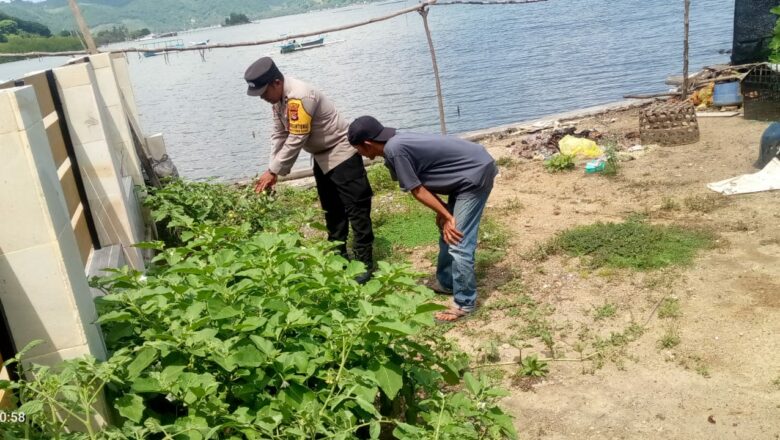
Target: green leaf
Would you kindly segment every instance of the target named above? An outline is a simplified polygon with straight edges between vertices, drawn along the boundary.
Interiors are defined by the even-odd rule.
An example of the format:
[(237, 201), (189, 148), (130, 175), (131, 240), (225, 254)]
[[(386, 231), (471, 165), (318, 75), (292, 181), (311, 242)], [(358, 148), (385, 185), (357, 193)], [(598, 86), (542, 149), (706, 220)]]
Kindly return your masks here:
[(264, 353), (269, 356), (275, 356), (277, 352), (272, 341), (269, 340), (260, 336), (255, 335), (251, 335), (250, 340)]
[(397, 364), (390, 362), (384, 364), (374, 363), (370, 369), (374, 374), (374, 376), (380, 388), (390, 400), (393, 400), (403, 385), (402, 372), (401, 368)]
[(417, 333), (408, 324), (398, 321), (390, 321), (388, 322), (382, 322), (368, 327), (372, 330), (387, 333), (399, 334), (404, 335), (411, 335)]
[(478, 395), (482, 388), (480, 382), (474, 377), (472, 373), (466, 372), (463, 377), (466, 386), (469, 391), (474, 395)]
[(116, 310), (118, 311), (113, 311), (105, 314), (99, 317), (96, 322), (98, 323), (115, 322), (126, 322), (132, 320), (132, 314), (126, 311), (122, 311)]
[(379, 422), (380, 421), (374, 420), (370, 422), (369, 434), (371, 439), (379, 439), (379, 437), (381, 433), (381, 426)]
[(219, 310), (215, 313), (210, 309), (210, 313), (212, 313), (211, 318), (214, 320), (220, 320), (234, 317), (240, 315), (242, 312), (232, 306), (225, 306)]
[(265, 362), (266, 358), (256, 347), (250, 345), (246, 345), (237, 349), (237, 351), (228, 357), (229, 361), (240, 367), (248, 367), (252, 368), (261, 366)]
[(145, 408), (143, 398), (135, 394), (128, 394), (123, 396), (115, 401), (115, 407), (121, 415), (137, 423), (140, 423), (143, 417), (143, 412)]
[(18, 412), (26, 414), (27, 417), (30, 417), (32, 415), (36, 415), (42, 412), (44, 405), (42, 401), (37, 400), (33, 400), (25, 403), (18, 408)]
[(431, 312), (445, 310), (449, 308), (444, 305), (433, 303), (426, 303), (419, 306), (415, 309), (415, 314), (422, 314)]
[(156, 378), (148, 377), (140, 377), (132, 382), (131, 387), (132, 390), (137, 393), (152, 393), (161, 392), (162, 388), (160, 382)]
[(127, 366), (128, 378), (131, 380), (139, 376), (142, 371), (144, 370), (156, 360), (159, 351), (152, 347), (143, 347), (137, 352), (134, 360)]

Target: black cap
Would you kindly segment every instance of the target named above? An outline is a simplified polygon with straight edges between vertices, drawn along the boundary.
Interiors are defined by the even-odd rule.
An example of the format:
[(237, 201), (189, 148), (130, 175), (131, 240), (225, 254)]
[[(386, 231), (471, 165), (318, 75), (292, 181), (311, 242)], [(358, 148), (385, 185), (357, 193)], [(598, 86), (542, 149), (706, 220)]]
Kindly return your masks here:
[(276, 79), (280, 79), (284, 77), (270, 57), (262, 57), (249, 66), (245, 73), (245, 79), (248, 85), (247, 94), (251, 96), (261, 96), (264, 92), (267, 86)]
[(354, 120), (350, 125), (348, 129), (348, 140), (351, 145), (360, 145), (367, 140), (371, 140), (381, 142), (386, 142), (396, 134), (396, 128), (384, 127), (376, 118), (369, 116), (361, 116)]

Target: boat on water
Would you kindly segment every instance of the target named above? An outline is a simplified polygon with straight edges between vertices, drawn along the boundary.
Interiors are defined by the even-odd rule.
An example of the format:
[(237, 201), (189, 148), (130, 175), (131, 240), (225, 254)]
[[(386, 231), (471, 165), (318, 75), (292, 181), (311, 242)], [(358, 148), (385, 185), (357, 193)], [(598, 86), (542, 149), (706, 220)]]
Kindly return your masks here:
[(207, 46), (210, 40), (209, 39), (205, 39), (207, 40), (204, 40), (196, 42), (190, 42), (189, 45), (190, 47), (203, 46)]
[(155, 41), (157, 42), (142, 44), (141, 47), (141, 52), (144, 57), (149, 57), (164, 53), (169, 49), (178, 48), (184, 48), (184, 43), (182, 39), (171, 39), (173, 40)]
[(284, 54), (288, 53), (320, 47), (324, 45), (324, 37), (319, 37), (315, 39), (304, 41), (300, 41), (295, 40), (289, 41), (281, 45), (280, 53)]

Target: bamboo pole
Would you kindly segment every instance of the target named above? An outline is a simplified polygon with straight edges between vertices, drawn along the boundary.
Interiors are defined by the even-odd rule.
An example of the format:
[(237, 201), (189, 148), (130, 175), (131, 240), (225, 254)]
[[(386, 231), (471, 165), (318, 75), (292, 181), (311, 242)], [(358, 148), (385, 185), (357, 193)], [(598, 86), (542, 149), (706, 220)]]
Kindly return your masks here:
[[(252, 46), (270, 44), (285, 41), (289, 39), (297, 39), (350, 29), (386, 20), (409, 13), (421, 10), (427, 6), (466, 4), (487, 5), (501, 5), (534, 3), (549, 0), (512, 0), (492, 2), (473, 1), (438, 3), (434, 0), (428, 0), (417, 5), (397, 11), (387, 15), (350, 24), (316, 31), (292, 35), (273, 39), (223, 44), (215, 44), (182, 48), (166, 48), (166, 52), (179, 52)], [(0, 53), (0, 57), (30, 57), (83, 55), (89, 52), (81, 51), (47, 52), (39, 51), (19, 53)], [(114, 50), (110, 53), (145, 52), (149, 49), (131, 48)]]
[(683, 76), (683, 80), (681, 94), (683, 100), (687, 99), (687, 95), (689, 87), (688, 71), (689, 67), (689, 24), (690, 4), (690, 0), (684, 0), (684, 53)]
[[(439, 73), (435, 52), (429, 27), (427, 17), (429, 10), (423, 7), (418, 11), (422, 17), (430, 52), (431, 56), (436, 85), (440, 123), (442, 135), (446, 135), (447, 134), (444, 110), (443, 98)], [(429, 0), (428, 4), (434, 4), (437, 0)]]
[(77, 2), (74, 0), (68, 0), (69, 5), (77, 24), (84, 39), (86, 43), (88, 52), (90, 54), (97, 54), (98, 52), (94, 40), (88, 27), (83, 17)]

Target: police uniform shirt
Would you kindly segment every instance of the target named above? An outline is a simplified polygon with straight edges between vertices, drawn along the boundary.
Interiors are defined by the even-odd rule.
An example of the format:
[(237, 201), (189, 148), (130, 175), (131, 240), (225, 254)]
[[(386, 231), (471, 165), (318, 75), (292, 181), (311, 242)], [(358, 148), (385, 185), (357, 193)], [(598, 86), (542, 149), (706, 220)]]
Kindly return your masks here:
[(281, 102), (272, 105), (273, 112), (274, 130), (272, 137), (273, 147), (269, 171), (282, 176), (289, 173), (296, 160), (301, 149), (311, 154), (323, 173), (327, 173), (334, 168), (357, 153), (349, 144), (347, 140), (348, 123), (341, 116), (329, 99), (311, 85), (293, 78), (284, 77), (284, 92)]

